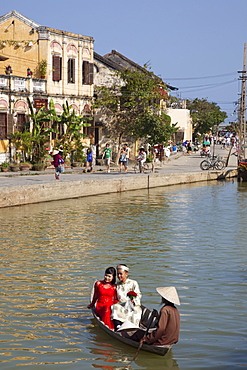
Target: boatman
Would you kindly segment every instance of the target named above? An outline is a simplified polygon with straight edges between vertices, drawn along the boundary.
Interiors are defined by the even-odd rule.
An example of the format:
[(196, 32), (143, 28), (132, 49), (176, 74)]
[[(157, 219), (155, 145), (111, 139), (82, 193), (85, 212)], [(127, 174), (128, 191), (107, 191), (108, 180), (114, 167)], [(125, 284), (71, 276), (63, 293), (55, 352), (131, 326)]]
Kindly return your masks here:
[(171, 345), (177, 343), (179, 338), (180, 322), (180, 317), (178, 309), (175, 306), (175, 304), (180, 305), (180, 301), (175, 287), (160, 287), (156, 288), (157, 292), (161, 295), (164, 306), (161, 308), (160, 313), (159, 320), (157, 325), (157, 329), (153, 331), (149, 334), (145, 336), (145, 331), (138, 329), (130, 338), (136, 341), (144, 342), (150, 345)]

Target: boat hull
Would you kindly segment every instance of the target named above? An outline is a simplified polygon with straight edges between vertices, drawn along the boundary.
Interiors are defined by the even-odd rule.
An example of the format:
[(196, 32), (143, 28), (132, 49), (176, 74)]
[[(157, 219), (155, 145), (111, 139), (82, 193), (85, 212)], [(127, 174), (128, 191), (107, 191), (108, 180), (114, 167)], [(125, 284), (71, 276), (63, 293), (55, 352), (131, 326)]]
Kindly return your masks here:
[[(122, 337), (119, 333), (114, 331), (109, 328), (98, 318), (93, 310), (92, 311), (93, 315), (99, 327), (104, 331), (117, 340), (120, 341), (125, 344), (135, 348), (138, 348), (140, 343), (132, 340), (128, 338)], [(158, 346), (150, 345), (143, 343), (141, 350), (147, 351), (158, 355), (163, 356), (168, 352), (171, 347), (170, 345), (166, 346)]]

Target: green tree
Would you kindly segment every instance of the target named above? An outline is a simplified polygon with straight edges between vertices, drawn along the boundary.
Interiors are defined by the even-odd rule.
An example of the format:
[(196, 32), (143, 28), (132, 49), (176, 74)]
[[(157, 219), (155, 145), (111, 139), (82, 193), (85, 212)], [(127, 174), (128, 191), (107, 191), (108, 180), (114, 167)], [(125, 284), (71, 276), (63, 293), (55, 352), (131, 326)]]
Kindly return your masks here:
[(66, 101), (66, 104), (63, 104), (63, 110), (62, 114), (59, 118), (59, 124), (65, 125), (66, 129), (63, 135), (60, 140), (56, 140), (55, 145), (56, 146), (62, 145), (63, 149), (63, 154), (65, 159), (69, 153), (74, 161), (84, 161), (84, 151), (83, 153), (84, 146), (82, 143), (82, 138), (86, 136), (82, 133), (82, 128), (86, 126), (91, 126), (90, 121), (93, 117), (85, 117), (76, 114), (74, 109)]
[(33, 121), (32, 128), (30, 135), (30, 139), (32, 144), (32, 159), (31, 157), (33, 163), (44, 163), (46, 154), (46, 147), (50, 141), (50, 136), (51, 132), (55, 132), (55, 130), (49, 127), (51, 126), (45, 124), (54, 121), (60, 120), (56, 113), (54, 103), (51, 99), (49, 105), (49, 109), (43, 107), (36, 112), (34, 112), (33, 106), (31, 102), (28, 97), (28, 101), (30, 112), (29, 116)]
[(170, 119), (165, 115), (160, 116), (160, 100), (167, 98), (166, 88), (162, 81), (150, 71), (146, 69), (144, 71), (136, 70), (130, 70), (126, 69), (116, 73), (116, 82), (109, 88), (104, 87), (97, 90), (97, 99), (94, 105), (94, 109), (99, 110), (105, 125), (112, 137), (118, 138), (119, 148), (122, 143), (123, 135), (132, 136), (134, 139), (155, 137), (156, 143), (162, 143), (169, 135), (170, 129), (167, 124), (161, 125)]
[(32, 156), (32, 147), (31, 134), (29, 131), (19, 132), (21, 131), (17, 131), (12, 134), (9, 135), (10, 143), (14, 146), (16, 151), (22, 152), (21, 159), (23, 162), (30, 161)]
[(139, 133), (140, 137), (145, 138), (145, 141), (151, 145), (152, 148), (156, 144), (160, 144), (165, 143), (170, 140), (171, 136), (177, 131), (176, 124), (171, 124), (171, 118), (167, 115), (163, 113), (159, 114), (145, 114), (138, 118), (139, 124)]
[(191, 113), (194, 136), (195, 137), (199, 135), (203, 135), (209, 133), (209, 131), (215, 128), (227, 118), (226, 112), (220, 110), (220, 108), (217, 104), (213, 102), (209, 102), (205, 99), (197, 98), (193, 100), (187, 100), (187, 109), (189, 109)]
[(139, 117), (140, 122), (139, 129), (139, 133), (140, 137), (145, 138), (146, 143), (149, 143), (153, 151), (152, 158), (153, 158), (152, 163), (152, 171), (154, 171), (154, 162), (155, 158), (154, 151), (154, 146), (158, 144), (163, 144), (169, 141), (173, 135), (177, 132), (178, 129), (177, 124), (171, 124), (171, 117), (163, 113), (159, 114), (161, 115), (155, 114), (145, 114), (141, 117)]
[(49, 145), (51, 132), (55, 132), (50, 126), (45, 124), (54, 120), (59, 120), (59, 118), (57, 117), (53, 101), (51, 100), (49, 104), (49, 109), (43, 107), (35, 113), (33, 106), (31, 102), (28, 97), (28, 101), (30, 112), (29, 116), (32, 121), (32, 127), (31, 131), (25, 129), (22, 133), (21, 131), (17, 131), (10, 135), (9, 138), (11, 142), (14, 146), (16, 150), (22, 152), (22, 159), (25, 161), (29, 160), (35, 163), (44, 163), (47, 152), (46, 150), (46, 146)]

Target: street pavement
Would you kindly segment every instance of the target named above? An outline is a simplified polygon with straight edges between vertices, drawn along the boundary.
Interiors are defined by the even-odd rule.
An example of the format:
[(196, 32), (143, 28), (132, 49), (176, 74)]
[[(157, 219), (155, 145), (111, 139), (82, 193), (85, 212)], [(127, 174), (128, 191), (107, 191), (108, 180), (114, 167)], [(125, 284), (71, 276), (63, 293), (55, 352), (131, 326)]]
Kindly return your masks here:
[[(133, 168), (133, 164), (129, 166), (127, 173), (119, 172), (119, 168), (117, 166), (113, 166), (110, 173), (106, 173), (104, 166), (95, 166), (95, 172), (91, 173), (83, 173), (83, 168), (80, 169), (76, 168), (72, 170), (70, 168), (63, 174), (61, 174), (60, 180), (55, 180), (54, 173), (54, 169), (47, 169), (41, 172), (32, 171), (26, 172), (0, 172), (0, 187), (10, 187), (32, 185), (37, 184), (54, 183), (58, 181), (62, 182), (79, 181), (87, 180), (91, 179), (98, 180), (107, 178), (112, 179), (117, 177), (119, 178), (129, 176), (143, 176), (143, 174), (137, 173), (135, 175)], [(189, 173), (200, 172), (200, 162), (205, 159), (200, 157), (200, 151), (194, 152), (190, 155), (179, 152), (170, 156), (170, 159), (165, 161), (162, 165), (155, 163), (155, 174), (164, 174)], [(222, 159), (226, 159), (229, 152), (228, 149), (222, 149), (220, 145), (215, 145), (215, 154), (219, 155)], [(237, 168), (237, 157), (231, 154), (227, 170), (232, 170)], [(210, 151), (214, 151), (212, 147)], [(151, 177), (152, 173), (150, 173)]]

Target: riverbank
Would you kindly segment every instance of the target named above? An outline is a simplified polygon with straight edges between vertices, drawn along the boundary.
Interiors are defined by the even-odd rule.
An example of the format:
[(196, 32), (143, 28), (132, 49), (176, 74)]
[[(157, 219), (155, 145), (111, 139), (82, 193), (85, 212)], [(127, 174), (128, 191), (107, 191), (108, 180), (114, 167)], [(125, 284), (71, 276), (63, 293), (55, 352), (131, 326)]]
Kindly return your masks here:
[[(1, 174), (0, 179), (0, 189), (1, 193), (0, 202), (0, 208), (27, 204), (82, 197), (96, 195), (142, 189), (149, 189), (157, 187), (174, 185), (204, 181), (209, 181), (227, 178), (236, 176), (236, 157), (232, 156), (229, 162), (229, 166), (224, 171), (201, 171), (199, 165), (202, 160), (197, 152), (191, 155), (175, 156), (161, 166), (157, 165), (154, 173), (142, 174), (135, 174), (131, 166), (126, 174), (117, 172), (117, 168), (110, 173), (106, 173), (103, 168), (98, 167), (94, 173), (85, 174), (79, 169), (61, 175), (61, 180), (55, 180), (54, 175), (54, 170), (49, 170), (43, 174), (20, 173), (10, 176)], [(218, 148), (216, 153), (225, 156), (227, 153)]]

